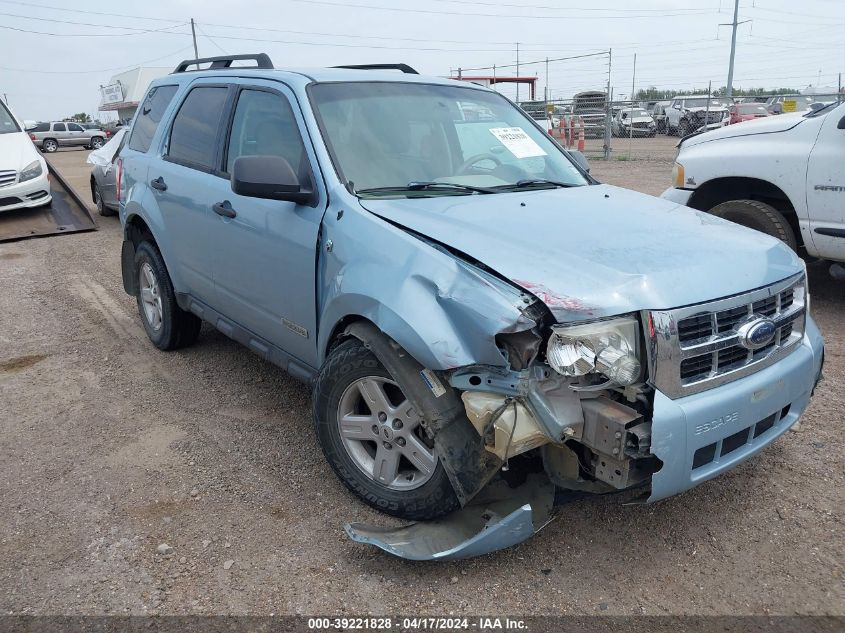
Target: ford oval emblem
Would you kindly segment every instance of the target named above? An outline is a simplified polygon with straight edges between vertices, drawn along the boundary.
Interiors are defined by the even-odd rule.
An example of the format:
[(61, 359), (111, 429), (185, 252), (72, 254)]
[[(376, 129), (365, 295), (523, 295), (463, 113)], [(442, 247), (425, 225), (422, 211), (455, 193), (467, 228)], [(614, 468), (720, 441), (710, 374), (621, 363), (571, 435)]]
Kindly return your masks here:
[(738, 331), (739, 341), (742, 346), (747, 349), (754, 350), (762, 348), (768, 345), (774, 339), (777, 329), (773, 320), (766, 317), (757, 317), (741, 326)]

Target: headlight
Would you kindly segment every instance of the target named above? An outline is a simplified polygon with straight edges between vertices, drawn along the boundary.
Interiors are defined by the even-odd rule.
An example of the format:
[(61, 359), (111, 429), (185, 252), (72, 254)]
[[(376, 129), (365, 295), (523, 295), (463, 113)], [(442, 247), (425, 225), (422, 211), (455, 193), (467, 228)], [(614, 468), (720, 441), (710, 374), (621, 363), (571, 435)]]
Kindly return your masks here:
[(20, 171), (19, 178), (19, 182), (24, 182), (39, 177), (43, 172), (43, 170), (40, 161), (36, 160), (26, 166)]
[(684, 168), (682, 164), (675, 162), (673, 167), (672, 176), (673, 186), (676, 188), (683, 188), (685, 183), (685, 177)]
[(801, 258), (801, 263), (803, 267), (803, 284), (795, 287), (795, 296), (798, 301), (803, 301), (805, 308), (805, 314), (810, 315), (810, 299), (809, 282), (806, 262)]
[(637, 319), (627, 317), (570, 326), (554, 326), (547, 347), (547, 359), (552, 369), (565, 376), (575, 377), (597, 372), (623, 387), (639, 381), (641, 366), (639, 359), (639, 328)]

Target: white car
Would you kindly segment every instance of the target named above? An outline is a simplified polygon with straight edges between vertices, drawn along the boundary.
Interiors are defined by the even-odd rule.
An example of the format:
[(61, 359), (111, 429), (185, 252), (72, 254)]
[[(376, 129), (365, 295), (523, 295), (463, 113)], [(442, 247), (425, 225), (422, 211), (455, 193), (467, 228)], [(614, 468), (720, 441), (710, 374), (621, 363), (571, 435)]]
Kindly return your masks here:
[(766, 117), (691, 136), (681, 141), (674, 171), (674, 186), (663, 193), (661, 197), (721, 217), (777, 237), (796, 250), (803, 249), (810, 256), (841, 262), (845, 261), (845, 103), (813, 112)]
[(52, 200), (46, 161), (35, 147), (21, 122), (15, 117), (7, 106), (0, 101), (0, 212), (24, 208), (32, 208), (49, 204)]
[(625, 108), (616, 113), (611, 123), (613, 135), (617, 137), (626, 137), (630, 135), (654, 137), (657, 130), (656, 123), (651, 114), (645, 108)]
[(689, 96), (680, 95), (673, 98), (669, 106), (665, 109), (666, 119), (666, 130), (668, 135), (677, 135), (683, 137), (700, 129), (705, 126), (708, 130), (724, 126), (729, 122), (729, 113), (724, 101), (713, 98), (709, 98), (705, 95)]

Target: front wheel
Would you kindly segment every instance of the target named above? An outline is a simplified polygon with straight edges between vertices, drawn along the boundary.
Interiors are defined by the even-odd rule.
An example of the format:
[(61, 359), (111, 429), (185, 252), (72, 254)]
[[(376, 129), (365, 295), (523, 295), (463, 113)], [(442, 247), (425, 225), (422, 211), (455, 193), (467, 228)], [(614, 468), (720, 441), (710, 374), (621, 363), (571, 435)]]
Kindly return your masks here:
[(177, 304), (172, 284), (163, 259), (157, 247), (149, 242), (142, 242), (136, 250), (135, 269), (138, 281), (138, 290), (137, 303), (142, 322), (149, 339), (157, 348), (167, 351), (190, 345), (197, 339), (201, 326), (201, 320), (192, 313), (182, 310)]
[(714, 215), (752, 229), (765, 233), (782, 241), (794, 251), (797, 251), (797, 242), (795, 234), (789, 222), (782, 213), (770, 205), (756, 200), (734, 200), (722, 203), (712, 208), (709, 212)]
[(445, 471), (434, 450), (433, 442), (422, 425), (422, 417), (408, 401), (399, 385), (374, 355), (358, 339), (350, 339), (337, 347), (330, 355), (320, 371), (314, 390), (314, 413), (317, 437), (326, 458), (336, 474), (347, 487), (369, 505), (388, 514), (410, 520), (426, 520), (442, 516), (458, 507), (458, 502)]

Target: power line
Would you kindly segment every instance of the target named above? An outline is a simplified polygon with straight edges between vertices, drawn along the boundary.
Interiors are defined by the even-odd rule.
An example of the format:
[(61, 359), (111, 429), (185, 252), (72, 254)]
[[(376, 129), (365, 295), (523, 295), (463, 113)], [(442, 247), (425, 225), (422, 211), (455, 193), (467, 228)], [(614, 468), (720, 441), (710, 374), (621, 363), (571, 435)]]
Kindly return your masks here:
[[(664, 13), (668, 9), (630, 9), (587, 7), (565, 7), (545, 5), (512, 4), (497, 2), (487, 2), (476, 0), (433, 0), (437, 2), (464, 5), (474, 5), (504, 7), (526, 9), (544, 9), (562, 11), (606, 12), (635, 13)], [(709, 10), (718, 11), (720, 7), (697, 7), (699, 8), (681, 9), (672, 8), (671, 11), (695, 12), (699, 12), (703, 10)]]
[(207, 33), (202, 29), (198, 23), (195, 23), (197, 30), (199, 30), (201, 34), (225, 55), (230, 54), (218, 44), (214, 39), (207, 35)]
[(579, 20), (593, 20), (655, 18), (712, 14), (718, 14), (717, 10), (693, 10), (696, 12), (673, 13), (664, 11), (657, 15), (650, 14), (644, 15), (627, 15), (581, 16), (542, 15), (508, 14), (495, 14), (472, 12), (473, 13), (438, 10), (403, 8), (341, 2), (333, 2), (326, 0), (292, 0), (293, 2), (349, 8), (373, 9), (378, 10), (420, 14), (453, 15), (471, 18), (484, 17), (546, 19)]
[[(161, 32), (181, 26), (185, 23), (154, 29), (145, 29), (133, 27), (106, 25), (49, 18), (44, 18), (17, 14), (0, 12), (0, 15), (10, 17), (28, 20), (76, 25), (97, 27), (102, 28), (117, 28), (134, 32), (131, 33), (107, 34), (113, 36), (134, 35), (139, 34)], [(104, 34), (95, 34), (91, 35), (81, 34), (66, 34), (73, 36), (101, 36)]]
[(7, 71), (42, 74), (55, 74), (59, 75), (74, 74), (90, 74), (122, 70), (126, 70), (168, 58), (192, 49), (192, 44), (180, 49), (159, 57), (126, 65), (115, 67), (92, 70), (66, 70), (48, 71), (2, 67), (0, 69)]

